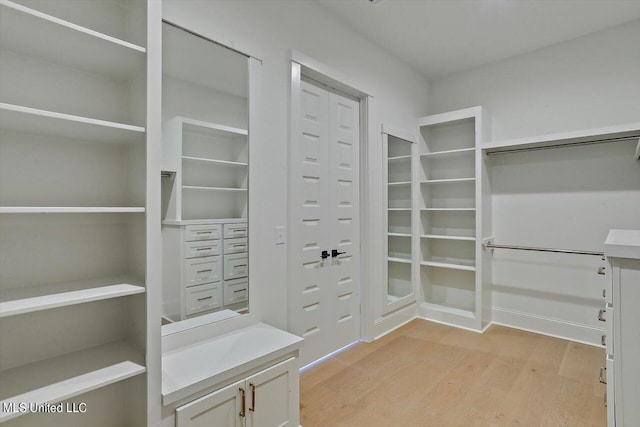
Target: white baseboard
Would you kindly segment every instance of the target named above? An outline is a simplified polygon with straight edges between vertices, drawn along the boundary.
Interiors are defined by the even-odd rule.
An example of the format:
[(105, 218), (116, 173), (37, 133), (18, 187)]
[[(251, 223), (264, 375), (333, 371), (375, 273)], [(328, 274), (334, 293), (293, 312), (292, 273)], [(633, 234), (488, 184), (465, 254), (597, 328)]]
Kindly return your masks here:
[(496, 307), (492, 307), (492, 323), (495, 324), (540, 334), (586, 344), (594, 346), (601, 347), (601, 336), (605, 333), (604, 329), (594, 327), (590, 325), (583, 324), (521, 312), (503, 308)]
[(376, 320), (374, 328), (374, 340), (376, 340), (403, 326), (416, 318), (416, 304), (413, 303), (405, 307), (397, 310)]

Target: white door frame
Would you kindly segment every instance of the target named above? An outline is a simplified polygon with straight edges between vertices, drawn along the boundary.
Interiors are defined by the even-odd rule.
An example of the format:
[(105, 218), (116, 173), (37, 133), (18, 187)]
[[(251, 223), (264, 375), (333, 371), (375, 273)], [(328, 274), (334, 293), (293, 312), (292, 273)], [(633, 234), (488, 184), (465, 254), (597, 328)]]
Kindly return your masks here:
[[(375, 296), (373, 288), (362, 284), (371, 283), (370, 274), (364, 266), (371, 265), (372, 252), (369, 243), (369, 158), (369, 125), (371, 121), (369, 115), (373, 96), (369, 92), (359, 89), (340, 73), (321, 63), (295, 50), (291, 50), (291, 76), (289, 114), (290, 127), (289, 132), (287, 206), (288, 204), (287, 227), (289, 231), (295, 225), (291, 214), (293, 210), (291, 194), (291, 190), (294, 186), (292, 168), (291, 147), (295, 143), (294, 136), (299, 134), (299, 126), (298, 119), (300, 112), (301, 80), (303, 76), (357, 99), (359, 103), (360, 115), (359, 186), (360, 272), (360, 282), (358, 286), (360, 298), (360, 311), (359, 340), (373, 341), (373, 327), (375, 320), (375, 310), (368, 303)], [(294, 272), (292, 265), (287, 263), (287, 315), (288, 329), (291, 330), (291, 297)], [(288, 260), (292, 260), (294, 247), (291, 240), (291, 230), (287, 235), (287, 248)]]

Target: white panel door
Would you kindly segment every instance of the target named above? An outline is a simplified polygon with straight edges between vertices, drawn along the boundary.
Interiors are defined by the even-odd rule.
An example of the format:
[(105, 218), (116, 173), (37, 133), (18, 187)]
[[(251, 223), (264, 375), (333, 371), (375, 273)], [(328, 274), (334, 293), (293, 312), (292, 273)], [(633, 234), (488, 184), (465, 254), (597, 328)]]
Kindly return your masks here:
[(247, 400), (248, 409), (247, 410), (246, 427), (263, 427), (267, 426), (290, 427), (299, 427), (299, 386), (298, 365), (294, 357), (256, 374), (246, 380), (246, 384), (248, 393)]
[(244, 418), (239, 415), (242, 409), (242, 403), (241, 390), (245, 390), (245, 403), (246, 397), (245, 381), (239, 381), (222, 389), (207, 395), (201, 398), (177, 408), (176, 411), (176, 427), (209, 427), (213, 426), (244, 427)]
[[(290, 330), (305, 339), (300, 358), (303, 366), (357, 340), (359, 328), (359, 180), (359, 106), (357, 102), (306, 82), (301, 82), (299, 105), (299, 134), (294, 136), (294, 145), (291, 150), (292, 177), (291, 182), (291, 254), (292, 282), (290, 286)], [(344, 253), (335, 257), (321, 258), (322, 250), (331, 254), (333, 248)]]

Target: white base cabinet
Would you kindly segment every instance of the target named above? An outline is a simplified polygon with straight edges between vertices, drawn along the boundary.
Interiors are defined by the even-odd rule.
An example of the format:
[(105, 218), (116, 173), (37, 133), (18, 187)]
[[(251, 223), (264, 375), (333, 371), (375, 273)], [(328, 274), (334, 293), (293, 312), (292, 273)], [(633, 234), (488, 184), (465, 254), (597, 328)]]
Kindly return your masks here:
[(601, 380), (607, 384), (608, 427), (633, 427), (640, 426), (640, 275), (640, 230), (610, 230), (604, 247), (609, 269), (608, 285), (605, 290), (606, 306), (601, 316), (607, 323), (606, 347), (607, 351), (606, 370), (602, 369)]
[(299, 383), (296, 359), (291, 358), (246, 378), (180, 407), (176, 408), (176, 427), (195, 427), (228, 426), (238, 427), (251, 426), (299, 426)]

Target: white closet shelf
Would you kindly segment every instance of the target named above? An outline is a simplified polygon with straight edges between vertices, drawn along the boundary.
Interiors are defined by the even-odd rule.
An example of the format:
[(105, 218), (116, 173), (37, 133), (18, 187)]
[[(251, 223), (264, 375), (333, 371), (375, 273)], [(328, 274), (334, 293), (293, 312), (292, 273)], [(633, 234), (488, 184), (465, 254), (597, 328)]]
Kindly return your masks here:
[(198, 132), (210, 133), (214, 135), (231, 136), (248, 136), (248, 130), (244, 129), (236, 128), (220, 124), (188, 118), (180, 116), (178, 116), (174, 119), (181, 121), (185, 130), (192, 130)]
[(394, 161), (406, 160), (411, 159), (412, 156), (410, 155), (404, 155), (400, 156), (388, 157), (388, 159), (387, 159), (389, 162)]
[(388, 186), (403, 186), (410, 185), (413, 183), (410, 181), (404, 181), (402, 182), (388, 182)]
[(438, 211), (447, 212), (453, 212), (457, 211), (462, 212), (474, 212), (477, 210), (474, 208), (421, 208), (421, 211), (433, 211), (440, 212)]
[(0, 103), (0, 129), (19, 132), (32, 133), (48, 136), (58, 136), (78, 140), (94, 142), (110, 142), (117, 143), (144, 142), (145, 128), (137, 126), (72, 115), (5, 103)]
[(48, 207), (38, 206), (16, 207), (2, 206), (4, 207), (0, 207), (0, 213), (15, 213), (13, 214), (22, 213), (145, 213), (145, 207), (66, 207)]
[(241, 162), (222, 160), (214, 159), (198, 157), (188, 156), (182, 156), (182, 160), (186, 161), (203, 162), (223, 166), (238, 166), (245, 167), (249, 164), (245, 162)]
[(448, 179), (437, 179), (425, 180), (421, 181), (421, 184), (431, 184), (450, 183), (456, 183), (473, 182), (477, 179), (473, 178), (450, 178)]
[(393, 262), (411, 264), (411, 259), (394, 257), (388, 257), (387, 260), (391, 262)]
[(395, 237), (411, 237), (411, 234), (409, 233), (395, 233), (391, 232), (386, 234), (388, 234), (388, 236)]
[(0, 404), (0, 423), (18, 417), (24, 413), (4, 412), (5, 403), (16, 402), (56, 403), (144, 373), (146, 369), (141, 363), (144, 359), (142, 354), (123, 342), (116, 342), (59, 356), (11, 369), (0, 371), (0, 389), (2, 393)]
[(36, 286), (4, 290), (0, 299), (0, 318), (38, 311), (102, 300), (144, 293), (146, 288), (135, 283), (142, 283), (144, 282), (126, 277), (113, 277), (71, 282), (62, 284)]
[(475, 241), (476, 239), (475, 237), (463, 236), (445, 235), (425, 234), (420, 236), (422, 237), (420, 238), (431, 239), (451, 240), (470, 241)]
[(631, 123), (599, 128), (576, 130), (574, 131), (528, 137), (516, 139), (493, 142), (483, 145), (482, 149), (488, 153), (497, 152), (510, 149), (533, 148), (548, 147), (556, 145), (586, 143), (597, 140), (622, 138), (640, 135), (640, 122), (635, 122)]
[(445, 157), (452, 156), (460, 154), (469, 153), (475, 152), (475, 148), (464, 148), (462, 149), (456, 149), (452, 150), (440, 151), (425, 153), (421, 154), (421, 157), (431, 158), (434, 157)]
[(248, 190), (245, 188), (223, 187), (198, 186), (183, 185), (182, 187), (183, 189), (192, 190), (218, 191), (239, 192), (245, 192)]
[(142, 47), (52, 16), (8, 0), (0, 0), (0, 38), (2, 47), (11, 51), (24, 52), (30, 55), (68, 66), (106, 74), (121, 78), (126, 78), (140, 72), (144, 64), (146, 48)]
[(475, 265), (470, 262), (463, 263), (459, 260), (453, 261), (443, 261), (432, 259), (434, 260), (427, 260), (421, 261), (420, 265), (435, 267), (452, 269), (468, 271), (476, 271)]
[(232, 218), (220, 218), (198, 219), (192, 219), (170, 220), (163, 220), (162, 223), (164, 225), (173, 225), (177, 226), (186, 225), (203, 225), (223, 223), (236, 223), (247, 222), (247, 217), (234, 217)]
[(409, 208), (388, 208), (388, 211), (410, 211), (413, 209)]

